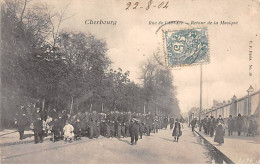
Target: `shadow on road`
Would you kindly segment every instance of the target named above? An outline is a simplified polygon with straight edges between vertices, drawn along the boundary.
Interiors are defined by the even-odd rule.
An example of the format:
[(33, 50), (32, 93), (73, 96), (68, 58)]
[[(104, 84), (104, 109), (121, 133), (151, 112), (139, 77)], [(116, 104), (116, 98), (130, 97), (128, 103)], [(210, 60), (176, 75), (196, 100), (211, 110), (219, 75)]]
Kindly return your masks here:
[(23, 138), (24, 136), (24, 139), (34, 136), (34, 134), (24, 134)]
[(164, 140), (167, 141), (173, 142), (173, 140), (168, 139), (159, 137), (159, 138)]
[[(122, 138), (117, 138), (118, 141), (126, 143), (130, 145), (131, 143), (131, 142), (124, 140), (120, 139)], [(129, 139), (130, 141), (130, 138)]]

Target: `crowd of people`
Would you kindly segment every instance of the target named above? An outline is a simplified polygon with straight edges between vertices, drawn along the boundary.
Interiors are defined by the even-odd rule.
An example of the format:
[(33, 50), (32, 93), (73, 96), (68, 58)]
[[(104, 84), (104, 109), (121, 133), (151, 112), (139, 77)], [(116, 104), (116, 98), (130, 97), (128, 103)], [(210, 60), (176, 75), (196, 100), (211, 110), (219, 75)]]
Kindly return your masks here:
[(43, 142), (43, 138), (51, 134), (51, 140), (54, 142), (61, 140), (68, 142), (72, 142), (74, 140), (81, 140), (81, 137), (87, 137), (91, 139), (100, 137), (100, 135), (108, 138), (113, 137), (121, 138), (122, 137), (131, 137), (131, 143), (132, 145), (137, 143), (138, 139), (142, 139), (142, 136), (145, 135), (150, 136), (150, 133), (157, 133), (161, 129), (167, 129), (167, 126), (170, 125), (170, 129), (174, 129), (172, 134), (177, 142), (181, 133), (181, 127), (180, 122), (184, 122), (183, 118), (175, 120), (173, 117), (164, 116), (155, 114), (150, 112), (146, 114), (133, 112), (121, 112), (115, 111), (105, 112), (98, 112), (94, 111), (90, 112), (79, 112), (73, 115), (68, 112), (69, 111), (63, 110), (57, 111), (56, 109), (52, 109), (45, 117), (40, 108), (36, 108), (32, 115), (33, 119), (29, 120), (26, 115), (24, 111), (24, 107), (22, 105), (21, 110), (17, 116), (15, 121), (20, 135), (20, 140), (23, 140), (24, 130), (28, 126), (34, 131), (34, 135), (35, 143)]
[(241, 116), (241, 114), (238, 114), (238, 116), (234, 118), (230, 114), (229, 118), (225, 118), (224, 120), (220, 114), (217, 119), (213, 117), (215, 116), (211, 116), (209, 117), (207, 116), (199, 122), (195, 117), (190, 123), (191, 127), (192, 127), (192, 131), (194, 131), (195, 126), (199, 125), (200, 131), (203, 127), (204, 133), (205, 135), (209, 135), (210, 137), (214, 137), (214, 141), (220, 144), (220, 145), (224, 143), (224, 137), (227, 129), (228, 133), (227, 132), (228, 136), (232, 136), (234, 131), (236, 131), (239, 137), (242, 133), (246, 136), (250, 136), (254, 137), (254, 136), (259, 134), (258, 129), (258, 125), (257, 118), (255, 115), (247, 116)]

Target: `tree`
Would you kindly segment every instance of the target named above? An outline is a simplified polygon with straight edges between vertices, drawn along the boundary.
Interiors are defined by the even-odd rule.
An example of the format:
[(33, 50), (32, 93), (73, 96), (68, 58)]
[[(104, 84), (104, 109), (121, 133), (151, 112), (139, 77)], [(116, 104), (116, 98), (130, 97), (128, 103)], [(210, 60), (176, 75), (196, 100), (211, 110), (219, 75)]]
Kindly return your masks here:
[(142, 64), (141, 69), (141, 77), (140, 77), (143, 83), (142, 87), (143, 86), (145, 98), (145, 104), (148, 111), (156, 113), (161, 112), (162, 112), (166, 115), (173, 115), (171, 114), (179, 115), (180, 111), (177, 98), (176, 97), (176, 91), (174, 86), (173, 85), (173, 77), (170, 70), (166, 68), (159, 64), (157, 60), (153, 57), (151, 57), (148, 59)]

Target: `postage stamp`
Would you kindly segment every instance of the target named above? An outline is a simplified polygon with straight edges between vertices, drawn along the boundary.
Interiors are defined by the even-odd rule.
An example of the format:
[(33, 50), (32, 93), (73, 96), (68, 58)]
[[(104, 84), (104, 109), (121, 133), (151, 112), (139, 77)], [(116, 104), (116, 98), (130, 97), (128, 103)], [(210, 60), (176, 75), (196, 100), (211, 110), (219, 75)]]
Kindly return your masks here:
[(163, 36), (165, 52), (165, 62), (168, 67), (173, 67), (188, 66), (200, 64), (205, 64), (210, 62), (209, 53), (209, 47), (208, 40), (207, 27), (202, 27), (204, 28), (194, 28), (175, 30), (166, 30), (168, 31), (163, 30)]

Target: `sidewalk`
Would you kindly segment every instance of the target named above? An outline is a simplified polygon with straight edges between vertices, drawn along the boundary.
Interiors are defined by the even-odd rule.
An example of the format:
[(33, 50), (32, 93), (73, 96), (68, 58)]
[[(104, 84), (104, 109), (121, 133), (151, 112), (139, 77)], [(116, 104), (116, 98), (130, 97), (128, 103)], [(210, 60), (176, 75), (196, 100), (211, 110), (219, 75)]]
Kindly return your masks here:
[(224, 139), (224, 143), (221, 147), (217, 145), (219, 144), (214, 142), (214, 137), (209, 137), (209, 135), (205, 135), (203, 131), (199, 132), (199, 127), (194, 130), (198, 133), (216, 148), (236, 164), (255, 163), (260, 163), (260, 136), (250, 137), (245, 136), (242, 132), (242, 136), (238, 136), (236, 131), (231, 137), (226, 134), (225, 133)]
[[(33, 143), (34, 141), (34, 135), (33, 131), (24, 131), (24, 138), (23, 140), (19, 140), (19, 131), (18, 133), (17, 129), (7, 129), (0, 131), (0, 147), (19, 144)], [(50, 138), (49, 136), (47, 137), (45, 137), (44, 140), (46, 140)]]

